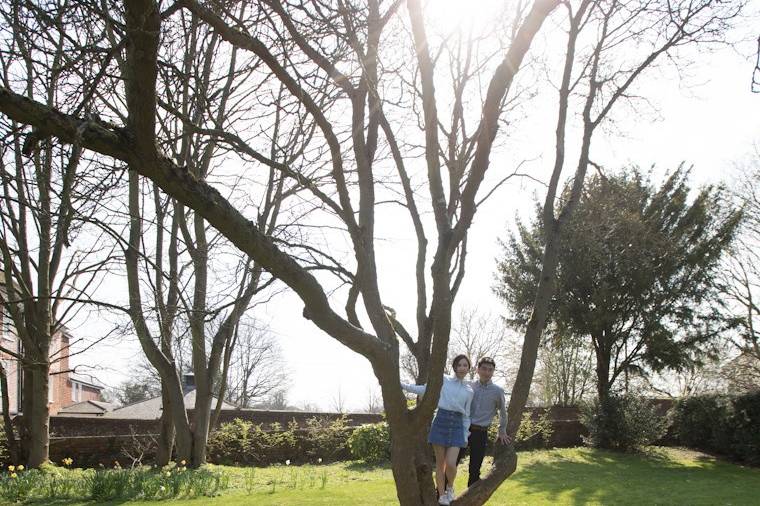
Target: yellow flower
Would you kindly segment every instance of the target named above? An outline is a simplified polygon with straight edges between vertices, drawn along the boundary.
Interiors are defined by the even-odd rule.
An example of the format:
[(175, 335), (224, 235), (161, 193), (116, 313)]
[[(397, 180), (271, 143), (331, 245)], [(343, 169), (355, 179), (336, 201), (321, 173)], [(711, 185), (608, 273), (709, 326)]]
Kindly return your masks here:
[(23, 471), (24, 469), (24, 465), (19, 465), (17, 468), (18, 471)]
[(171, 472), (170, 471), (166, 471), (165, 475), (167, 476), (165, 477), (169, 477), (171, 476)]
[(186, 461), (185, 460), (181, 460), (180, 465), (184, 466), (186, 465)]
[(14, 479), (17, 478), (17, 474), (14, 472), (15, 473), (11, 473), (10, 477)]
[(8, 471), (11, 472), (15, 471), (15, 466), (13, 465), (9, 465), (8, 467)]

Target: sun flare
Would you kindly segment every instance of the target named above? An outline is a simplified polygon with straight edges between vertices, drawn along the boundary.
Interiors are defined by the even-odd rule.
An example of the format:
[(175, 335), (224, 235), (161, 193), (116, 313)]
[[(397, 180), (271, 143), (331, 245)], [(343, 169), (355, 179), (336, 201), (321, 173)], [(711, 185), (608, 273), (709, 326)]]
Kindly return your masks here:
[(426, 7), (426, 14), (431, 24), (435, 30), (445, 34), (461, 31), (481, 32), (489, 28), (504, 11), (506, 2), (502, 0), (431, 0)]

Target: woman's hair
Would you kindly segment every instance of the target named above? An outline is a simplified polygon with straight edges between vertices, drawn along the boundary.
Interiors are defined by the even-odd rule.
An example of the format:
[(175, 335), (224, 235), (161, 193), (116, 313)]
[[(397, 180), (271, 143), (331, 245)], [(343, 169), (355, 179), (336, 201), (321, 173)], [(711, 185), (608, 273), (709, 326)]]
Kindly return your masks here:
[(459, 354), (453, 359), (452, 363), (452, 367), (455, 371), (457, 364), (458, 364), (460, 360), (465, 359), (468, 363), (468, 367), (471, 367), (471, 362), (469, 358), (465, 355), (463, 354)]

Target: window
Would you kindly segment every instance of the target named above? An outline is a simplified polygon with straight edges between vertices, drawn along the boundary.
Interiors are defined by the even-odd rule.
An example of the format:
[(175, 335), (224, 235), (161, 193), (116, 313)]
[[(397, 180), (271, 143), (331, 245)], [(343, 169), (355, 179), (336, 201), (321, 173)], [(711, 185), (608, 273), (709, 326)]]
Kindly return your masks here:
[(80, 402), (82, 399), (82, 386), (80, 383), (76, 382), (72, 382), (72, 400), (76, 402)]
[(9, 313), (3, 308), (2, 312), (0, 312), (0, 319), (2, 324), (0, 327), (0, 333), (2, 338), (9, 341), (13, 341), (15, 338), (15, 334), (13, 326), (12, 319)]

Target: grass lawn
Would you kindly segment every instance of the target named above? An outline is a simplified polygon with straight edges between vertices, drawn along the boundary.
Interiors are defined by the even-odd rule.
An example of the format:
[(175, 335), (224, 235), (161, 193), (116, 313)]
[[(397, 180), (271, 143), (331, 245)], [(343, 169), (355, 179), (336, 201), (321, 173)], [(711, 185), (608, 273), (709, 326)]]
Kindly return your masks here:
[[(746, 468), (721, 461), (697, 452), (670, 448), (654, 448), (643, 455), (620, 454), (583, 448), (520, 452), (517, 472), (502, 485), (489, 504), (500, 505), (584, 504), (679, 505), (740, 505), (760, 504), (760, 469)], [(251, 470), (218, 466), (230, 475), (230, 489), (215, 499), (171, 500), (162, 503), (199, 506), (203, 504), (272, 506), (299, 505), (397, 505), (390, 469), (386, 468), (370, 468), (349, 462), (322, 466), (286, 467), (282, 466)], [(462, 489), (466, 483), (466, 462), (461, 465), (456, 489)], [(48, 500), (37, 504), (54, 505), (94, 504), (78, 502), (57, 502)], [(159, 502), (142, 502), (139, 504), (159, 504)]]

